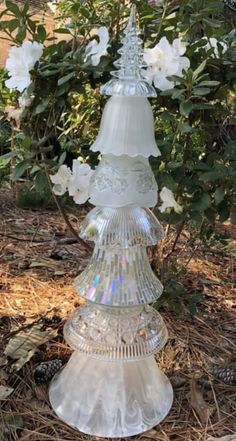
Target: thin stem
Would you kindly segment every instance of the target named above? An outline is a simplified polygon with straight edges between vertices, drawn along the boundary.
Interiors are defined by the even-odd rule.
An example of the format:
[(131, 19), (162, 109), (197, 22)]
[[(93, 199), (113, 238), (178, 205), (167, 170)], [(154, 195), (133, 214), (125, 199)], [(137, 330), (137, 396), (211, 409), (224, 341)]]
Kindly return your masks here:
[(46, 176), (54, 199), (60, 213), (64, 221), (67, 226), (73, 237), (75, 237), (76, 241), (82, 245), (87, 251), (91, 251), (92, 249), (92, 247), (88, 244), (82, 239), (81, 239), (76, 231), (70, 222), (70, 221), (58, 197), (53, 193), (52, 186), (51, 182), (50, 177), (47, 170), (45, 169)]

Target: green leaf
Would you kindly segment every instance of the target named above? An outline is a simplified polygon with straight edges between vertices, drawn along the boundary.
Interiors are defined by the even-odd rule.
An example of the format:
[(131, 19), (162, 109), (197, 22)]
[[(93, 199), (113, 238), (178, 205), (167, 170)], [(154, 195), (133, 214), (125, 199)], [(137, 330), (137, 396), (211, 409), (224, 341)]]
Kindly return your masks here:
[(28, 24), (32, 32), (35, 33), (36, 29), (36, 23), (32, 20), (29, 18), (28, 19)]
[(200, 181), (205, 182), (214, 182), (223, 177), (226, 175), (226, 170), (223, 170), (223, 168), (221, 169), (213, 169), (213, 170), (202, 174), (199, 178)]
[(176, 89), (172, 94), (172, 99), (178, 99), (182, 97), (183, 97), (185, 90), (183, 89)]
[(197, 78), (200, 74), (205, 68), (206, 64), (206, 60), (204, 60), (193, 73), (193, 80), (196, 80)]
[(40, 170), (36, 175), (35, 180), (35, 187), (36, 191), (40, 193), (44, 193), (48, 188), (49, 186), (47, 177), (44, 171)]
[(225, 194), (225, 189), (222, 187), (220, 187), (216, 189), (214, 197), (216, 205), (218, 205), (223, 201)]
[(47, 98), (45, 99), (41, 102), (41, 103), (37, 105), (34, 112), (36, 115), (41, 113), (45, 111), (48, 106), (50, 99), (51, 98)]
[(15, 18), (16, 19), (9, 20), (8, 23), (8, 29), (11, 31), (9, 32), (13, 32), (16, 28), (20, 26), (20, 22), (19, 20)]
[(70, 87), (70, 83), (68, 82), (63, 84), (62, 84), (59, 88), (56, 93), (56, 96), (60, 96), (69, 91)]
[(198, 110), (205, 110), (212, 109), (215, 107), (212, 104), (208, 103), (196, 103), (198, 104), (193, 104), (193, 109)]
[(27, 169), (29, 165), (29, 163), (25, 160), (19, 163), (18, 163), (14, 169), (12, 174), (11, 177), (13, 181), (17, 181), (23, 175)]
[(30, 137), (29, 136), (25, 136), (25, 138), (23, 140), (23, 145), (25, 149), (29, 149), (31, 147), (32, 143), (32, 141)]
[(63, 34), (71, 34), (70, 30), (65, 28), (57, 28), (59, 29), (56, 29), (52, 32)]
[(193, 129), (189, 124), (185, 123), (179, 123), (178, 128), (178, 129), (182, 134), (189, 133), (193, 131)]
[(217, 29), (221, 27), (222, 26), (222, 22), (221, 22), (218, 20), (207, 18), (203, 18), (203, 22), (207, 24), (209, 26), (214, 29)]
[(30, 175), (32, 175), (42, 169), (37, 165), (34, 165), (30, 171)]
[(16, 38), (16, 39), (19, 43), (23, 42), (23, 41), (26, 37), (26, 26), (21, 26), (19, 29), (19, 30), (15, 38)]
[(221, 83), (218, 81), (208, 80), (210, 81), (203, 81), (199, 83), (198, 82), (198, 86), (203, 87), (207, 86), (208, 87), (214, 87), (219, 85)]
[(167, 168), (170, 170), (174, 170), (179, 168), (183, 166), (183, 162), (179, 161), (180, 162), (174, 161), (172, 161), (167, 164)]
[(222, 202), (220, 205), (219, 212), (219, 218), (220, 222), (224, 222), (228, 219), (230, 215), (230, 211), (228, 205), (226, 203)]
[(45, 27), (42, 25), (38, 25), (37, 29), (37, 33), (39, 38), (42, 43), (44, 42), (47, 37), (47, 33)]
[(58, 165), (62, 165), (64, 162), (66, 158), (67, 154), (67, 152), (65, 151), (60, 155), (58, 163), (60, 164)]
[(65, 83), (69, 81), (71, 79), (75, 77), (75, 72), (70, 72), (70, 73), (64, 76), (59, 79), (57, 84), (59, 85), (57, 86), (60, 86)]
[(6, 2), (6, 6), (9, 11), (13, 13), (17, 18), (21, 17), (21, 12), (19, 8), (16, 4), (11, 2), (12, 1), (7, 0)]
[(8, 159), (10, 160), (18, 155), (17, 154), (17, 153), (13, 151), (12, 151), (10, 152), (9, 152), (5, 154), (0, 156), (0, 161), (3, 160), (8, 160)]
[(195, 87), (193, 90), (193, 94), (196, 96), (204, 96), (210, 93), (211, 92), (210, 88), (202, 87), (203, 88)]
[(174, 180), (170, 174), (166, 173), (165, 172), (162, 176), (162, 185), (166, 187), (172, 191), (175, 191), (177, 186), (176, 182)]
[(210, 207), (211, 205), (211, 198), (209, 194), (207, 193), (202, 193), (198, 200), (192, 203), (192, 209), (194, 210), (198, 210), (203, 211)]
[(182, 103), (181, 101), (180, 107), (180, 111), (181, 115), (186, 116), (184, 117), (188, 117), (191, 112), (193, 108), (193, 103), (190, 101), (183, 101)]
[(213, 224), (214, 224), (216, 217), (216, 212), (215, 210), (211, 208), (207, 208), (205, 211), (205, 215), (209, 221), (210, 222)]

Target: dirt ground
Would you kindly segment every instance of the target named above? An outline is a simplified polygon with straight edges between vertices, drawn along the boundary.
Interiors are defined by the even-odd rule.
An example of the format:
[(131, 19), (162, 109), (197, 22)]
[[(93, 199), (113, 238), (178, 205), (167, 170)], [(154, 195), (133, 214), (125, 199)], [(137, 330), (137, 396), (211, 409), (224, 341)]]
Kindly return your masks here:
[[(36, 211), (19, 209), (10, 194), (2, 192), (0, 196), (0, 330), (1, 333), (0, 385), (13, 388), (12, 393), (1, 401), (0, 441), (17, 440), (26, 441), (71, 441), (97, 439), (79, 433), (58, 420), (51, 409), (47, 396), (47, 385), (35, 385), (34, 370), (41, 362), (60, 358), (64, 364), (68, 359), (71, 351), (63, 340), (63, 325), (65, 320), (80, 302), (73, 286), (74, 277), (82, 271), (88, 261), (90, 253), (77, 243), (68, 244), (69, 234), (58, 211), (40, 210)], [(187, 264), (187, 270), (182, 281), (189, 295), (202, 295), (204, 300), (198, 305), (196, 315), (192, 316), (186, 307), (177, 313), (165, 303), (160, 311), (167, 324), (169, 332), (169, 340), (165, 348), (157, 357), (158, 363), (172, 381), (175, 395), (173, 407), (164, 422), (155, 428), (133, 439), (165, 441), (201, 441), (228, 436), (225, 441), (236, 441), (236, 302), (235, 298), (236, 240), (235, 227), (226, 224), (220, 228), (219, 234), (225, 237), (224, 245), (200, 246), (189, 262), (189, 257), (192, 251), (188, 246), (188, 232), (183, 232), (177, 251), (179, 264)], [(48, 341), (40, 345), (23, 364), (21, 369), (17, 368), (16, 359), (4, 355), (4, 351), (10, 341), (19, 335), (19, 330), (24, 333), (31, 329), (32, 323), (38, 325), (51, 336)], [(229, 367), (235, 380), (233, 385), (217, 379), (217, 374), (212, 374), (213, 363)], [(70, 221), (76, 230), (85, 212), (70, 212)], [(164, 250), (166, 254), (173, 243), (171, 237)]]

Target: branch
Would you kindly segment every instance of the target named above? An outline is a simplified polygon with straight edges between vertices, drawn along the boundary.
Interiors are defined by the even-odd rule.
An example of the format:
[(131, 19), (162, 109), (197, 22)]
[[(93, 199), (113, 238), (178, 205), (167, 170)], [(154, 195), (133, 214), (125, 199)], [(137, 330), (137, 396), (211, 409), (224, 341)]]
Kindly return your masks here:
[(92, 248), (89, 244), (87, 244), (84, 240), (80, 238), (78, 234), (70, 222), (70, 221), (59, 199), (54, 193), (52, 189), (52, 186), (50, 178), (48, 173), (46, 169), (45, 171), (50, 188), (54, 199), (59, 211), (65, 222), (68, 228), (72, 235), (80, 245), (82, 245), (86, 250), (91, 252)]

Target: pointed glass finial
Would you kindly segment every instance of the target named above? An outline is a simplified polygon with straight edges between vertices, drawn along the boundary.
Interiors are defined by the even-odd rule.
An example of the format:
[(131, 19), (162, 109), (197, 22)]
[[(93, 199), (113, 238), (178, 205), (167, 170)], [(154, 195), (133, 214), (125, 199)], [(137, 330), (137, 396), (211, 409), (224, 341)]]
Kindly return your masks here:
[(136, 6), (134, 3), (131, 8), (130, 16), (129, 19), (127, 29), (137, 28), (136, 27)]
[(118, 70), (111, 72), (114, 78), (101, 87), (101, 94), (113, 96), (127, 96), (156, 97), (156, 92), (152, 85), (144, 78), (143, 70), (146, 66), (143, 55), (143, 43), (139, 31), (136, 26), (136, 6), (132, 5), (131, 11), (127, 27), (124, 32), (124, 36), (122, 39), (122, 47), (117, 51), (121, 56), (114, 64)]

